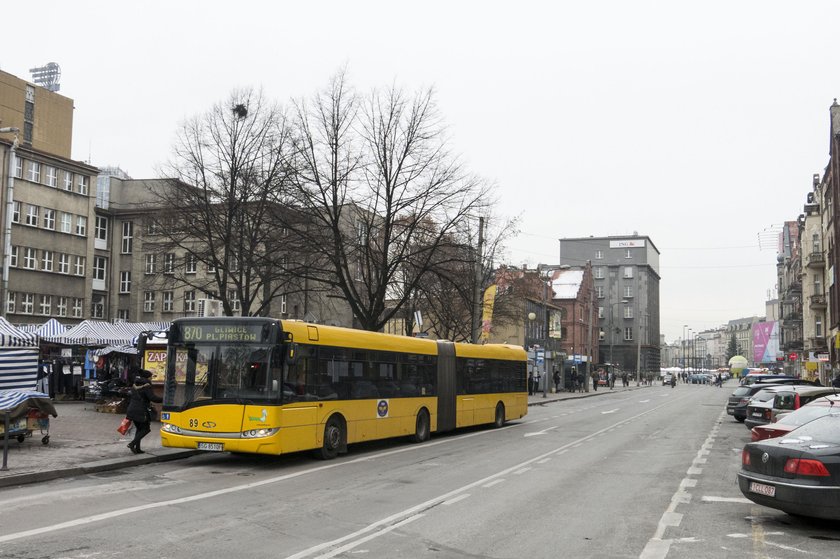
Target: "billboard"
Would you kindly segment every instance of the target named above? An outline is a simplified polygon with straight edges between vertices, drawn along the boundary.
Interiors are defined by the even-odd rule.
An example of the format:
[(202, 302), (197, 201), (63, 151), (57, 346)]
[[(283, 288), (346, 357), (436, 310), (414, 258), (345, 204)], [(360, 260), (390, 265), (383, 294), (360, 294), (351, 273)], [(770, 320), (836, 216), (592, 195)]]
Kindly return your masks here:
[(779, 353), (779, 323), (774, 321), (754, 323), (753, 330), (753, 361), (756, 365), (760, 364), (775, 363), (777, 354)]

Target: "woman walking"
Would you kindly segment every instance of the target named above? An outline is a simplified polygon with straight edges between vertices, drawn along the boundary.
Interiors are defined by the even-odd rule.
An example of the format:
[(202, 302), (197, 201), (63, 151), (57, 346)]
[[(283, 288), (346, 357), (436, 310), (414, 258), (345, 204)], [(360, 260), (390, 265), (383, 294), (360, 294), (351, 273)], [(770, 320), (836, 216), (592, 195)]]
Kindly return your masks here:
[(151, 430), (150, 426), (151, 418), (151, 402), (162, 402), (162, 399), (153, 393), (151, 385), (151, 372), (147, 370), (139, 370), (135, 377), (134, 383), (130, 390), (130, 400), (125, 416), (135, 424), (135, 438), (126, 446), (135, 454), (145, 453), (140, 446), (141, 441)]

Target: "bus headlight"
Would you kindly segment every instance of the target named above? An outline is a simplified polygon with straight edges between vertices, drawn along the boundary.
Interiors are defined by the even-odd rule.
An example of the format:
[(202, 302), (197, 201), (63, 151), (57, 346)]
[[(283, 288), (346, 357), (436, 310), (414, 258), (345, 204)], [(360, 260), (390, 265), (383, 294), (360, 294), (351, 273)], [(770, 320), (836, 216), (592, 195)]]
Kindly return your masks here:
[(279, 428), (264, 428), (262, 429), (257, 429), (247, 430), (242, 432), (242, 438), (262, 438), (271, 436), (275, 434), (279, 431)]
[(163, 423), (161, 429), (162, 430), (166, 432), (177, 434), (181, 434), (181, 430), (178, 426), (168, 423)]

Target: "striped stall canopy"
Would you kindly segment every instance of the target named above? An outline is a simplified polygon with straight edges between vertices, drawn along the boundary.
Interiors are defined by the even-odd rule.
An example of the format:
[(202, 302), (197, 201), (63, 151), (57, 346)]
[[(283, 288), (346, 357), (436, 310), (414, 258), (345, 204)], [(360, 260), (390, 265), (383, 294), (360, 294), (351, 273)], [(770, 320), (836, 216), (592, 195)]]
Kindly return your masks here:
[(52, 318), (38, 327), (35, 331), (35, 333), (42, 337), (47, 338), (60, 335), (66, 332), (68, 328), (66, 325), (61, 324), (58, 320)]
[(17, 417), (26, 412), (27, 409), (36, 408), (57, 418), (57, 412), (48, 395), (43, 393), (32, 390), (0, 390), (0, 413), (10, 412), (11, 417)]
[(168, 329), (168, 323), (160, 323), (156, 322), (142, 323), (119, 322), (113, 323), (87, 320), (58, 335), (50, 336), (44, 336), (44, 340), (67, 345), (94, 346), (121, 346), (130, 345), (140, 332), (147, 330), (156, 329), (163, 325)]
[(38, 348), (0, 348), (0, 390), (16, 389), (21, 390), (33, 390), (36, 386), (38, 368), (39, 352)]
[(0, 347), (38, 347), (38, 335), (34, 333), (26, 333), (13, 326), (4, 318), (0, 317)]

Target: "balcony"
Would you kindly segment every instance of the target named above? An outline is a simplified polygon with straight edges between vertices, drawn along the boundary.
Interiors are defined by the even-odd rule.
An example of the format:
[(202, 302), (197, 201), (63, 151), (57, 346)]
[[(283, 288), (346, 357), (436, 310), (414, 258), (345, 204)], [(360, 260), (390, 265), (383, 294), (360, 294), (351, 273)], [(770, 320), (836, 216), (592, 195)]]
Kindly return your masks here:
[(825, 338), (819, 337), (808, 338), (808, 343), (809, 341), (810, 348), (817, 350), (822, 350), (827, 349), (827, 342)]
[(789, 283), (787, 290), (788, 292), (797, 293), (801, 293), (802, 285), (801, 279), (797, 278)]
[(824, 268), (825, 264), (825, 255), (821, 252), (813, 252), (806, 256), (806, 267), (814, 269)]
[(791, 351), (804, 351), (804, 345), (802, 340), (791, 340), (793, 341), (786, 342), (782, 344), (782, 348), (784, 352)]
[(809, 305), (810, 309), (816, 310), (825, 309), (827, 305), (825, 296), (821, 294), (817, 295), (811, 295), (809, 299)]

